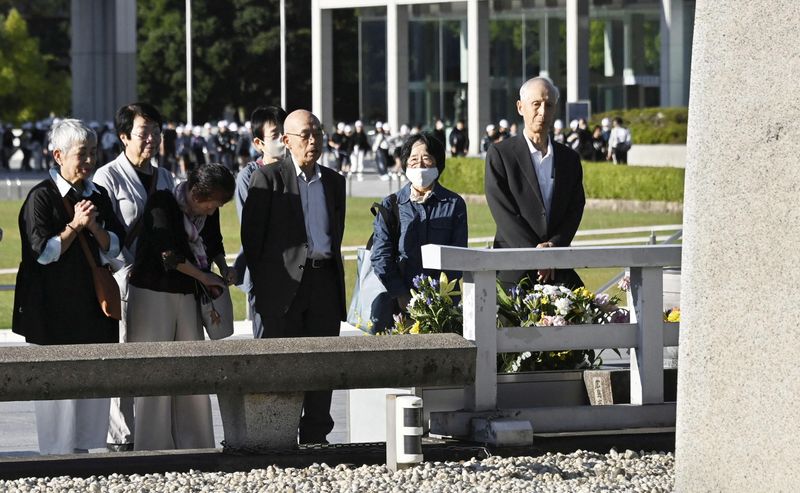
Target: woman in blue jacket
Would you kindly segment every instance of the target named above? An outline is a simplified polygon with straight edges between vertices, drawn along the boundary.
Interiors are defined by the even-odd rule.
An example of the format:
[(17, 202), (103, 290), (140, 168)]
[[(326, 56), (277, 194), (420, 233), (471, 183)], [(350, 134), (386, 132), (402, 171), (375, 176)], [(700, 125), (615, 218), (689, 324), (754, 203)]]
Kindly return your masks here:
[[(432, 244), (466, 247), (468, 239), (467, 210), (462, 197), (442, 186), (438, 180), (445, 168), (445, 149), (443, 144), (430, 133), (421, 133), (410, 136), (402, 147), (400, 156), (403, 169), (409, 182), (395, 194), (385, 198), (381, 204), (389, 213), (389, 217), (399, 217), (399, 227), (387, 223), (382, 214), (376, 215), (371, 260), (374, 271), (386, 288), (392, 310), (395, 314), (405, 309), (409, 301), (414, 277), (423, 273), (438, 278), (438, 272), (422, 268), (421, 245)], [(383, 327), (375, 327), (379, 332)]]

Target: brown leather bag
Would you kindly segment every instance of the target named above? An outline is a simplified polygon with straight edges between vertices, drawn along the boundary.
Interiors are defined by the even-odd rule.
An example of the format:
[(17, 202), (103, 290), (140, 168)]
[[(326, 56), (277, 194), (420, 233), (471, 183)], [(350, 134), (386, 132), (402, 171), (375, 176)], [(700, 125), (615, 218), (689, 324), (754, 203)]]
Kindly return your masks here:
[[(122, 313), (121, 308), (121, 298), (118, 284), (114, 278), (110, 269), (107, 265), (97, 265), (97, 264), (89, 248), (83, 230), (77, 234), (82, 249), (89, 265), (92, 270), (92, 277), (97, 300), (104, 314), (108, 317), (117, 320), (121, 320)], [(69, 203), (65, 197), (63, 197), (63, 202), (70, 220), (74, 214), (74, 210), (70, 209)]]

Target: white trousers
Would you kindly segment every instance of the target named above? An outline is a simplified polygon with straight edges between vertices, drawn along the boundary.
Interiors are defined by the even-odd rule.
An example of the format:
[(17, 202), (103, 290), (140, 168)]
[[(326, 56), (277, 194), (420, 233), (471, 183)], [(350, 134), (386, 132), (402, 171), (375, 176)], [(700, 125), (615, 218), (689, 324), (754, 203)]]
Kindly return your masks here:
[[(111, 444), (127, 444), (132, 443), (133, 439), (134, 421), (134, 399), (131, 397), (125, 397), (121, 398), (115, 397), (110, 400), (110, 412), (107, 442)], [(119, 271), (114, 276), (120, 288), (121, 296), (122, 319), (119, 324), (119, 342), (124, 343), (127, 338), (127, 291), (128, 285), (127, 278), (131, 268), (127, 266)]]
[(35, 401), (35, 408), (38, 444), (41, 454), (71, 454), (77, 452), (85, 452), (90, 449), (105, 448), (109, 416), (109, 399), (104, 397), (99, 399), (82, 399)]
[[(209, 395), (181, 395), (177, 396), (135, 397), (134, 413), (135, 417), (134, 450), (159, 450), (214, 447), (214, 437)], [(160, 292), (129, 286), (128, 295), (128, 319), (127, 336), (129, 342), (204, 340), (197, 302), (194, 295)]]

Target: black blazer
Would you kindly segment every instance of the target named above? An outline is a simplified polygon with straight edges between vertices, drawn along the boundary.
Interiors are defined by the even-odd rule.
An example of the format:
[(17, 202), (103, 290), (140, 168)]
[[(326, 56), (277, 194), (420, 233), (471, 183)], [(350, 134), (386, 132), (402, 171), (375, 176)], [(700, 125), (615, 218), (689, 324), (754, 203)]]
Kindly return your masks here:
[[(44, 250), (49, 239), (63, 231), (70, 220), (59, 192), (52, 180), (48, 178), (32, 188), (21, 208), (18, 220), (21, 242), (21, 261), (17, 275), (12, 326), (15, 333), (25, 336), (27, 342), (40, 345), (61, 344), (113, 343), (118, 341), (118, 322), (104, 315), (97, 300), (90, 266), (77, 237), (55, 262), (43, 265), (36, 260)], [(125, 229), (117, 219), (106, 189), (95, 184), (96, 191), (87, 198), (97, 207), (98, 220), (106, 231), (114, 232), (123, 246), (125, 239)], [(97, 242), (87, 229), (83, 231), (96, 265), (101, 262)], [(68, 200), (72, 205), (82, 198), (69, 193)]]
[[(551, 208), (551, 215), (548, 222), (536, 174), (532, 163), (528, 146), (522, 134), (499, 142), (490, 147), (486, 155), (485, 192), (489, 206), (497, 227), (494, 244), (494, 248), (530, 248), (548, 240), (558, 247), (569, 246), (580, 224), (585, 204), (585, 196), (582, 181), (582, 168), (579, 156), (575, 151), (559, 143), (552, 142), (554, 157), (554, 185)], [(571, 285), (581, 281), (573, 271), (557, 272), (556, 281)], [(523, 276), (524, 272), (519, 271), (499, 276), (505, 281), (512, 281)]]
[[(252, 175), (248, 195), (242, 210), (241, 239), (246, 262), (251, 274), (257, 310), (263, 317), (283, 315), (287, 312), (295, 296), (301, 281), (307, 254), (307, 240), (301, 199), (299, 193), (295, 168), (291, 156), (287, 156), (281, 163), (259, 167)], [(341, 254), (341, 245), (344, 228), (346, 202), (344, 177), (326, 167), (320, 166), (330, 226), (332, 260), (336, 263), (340, 302), (340, 320), (346, 320), (344, 277), (344, 272)]]

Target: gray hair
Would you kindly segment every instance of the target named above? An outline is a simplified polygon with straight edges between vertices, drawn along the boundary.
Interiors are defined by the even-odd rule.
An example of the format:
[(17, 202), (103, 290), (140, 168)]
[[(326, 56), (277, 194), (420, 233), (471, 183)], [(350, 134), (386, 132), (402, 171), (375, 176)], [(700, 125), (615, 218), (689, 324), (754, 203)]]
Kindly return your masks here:
[(520, 99), (522, 102), (525, 98), (525, 96), (533, 84), (537, 83), (541, 83), (545, 85), (548, 89), (549, 93), (555, 98), (555, 103), (559, 102), (560, 96), (560, 91), (555, 85), (550, 78), (542, 76), (538, 76), (540, 77), (535, 77), (528, 80), (520, 87), (519, 94)]
[(54, 124), (50, 132), (50, 140), (53, 150), (59, 149), (66, 154), (72, 147), (90, 141), (97, 144), (97, 136), (95, 131), (88, 126), (82, 120), (76, 119), (65, 119)]

